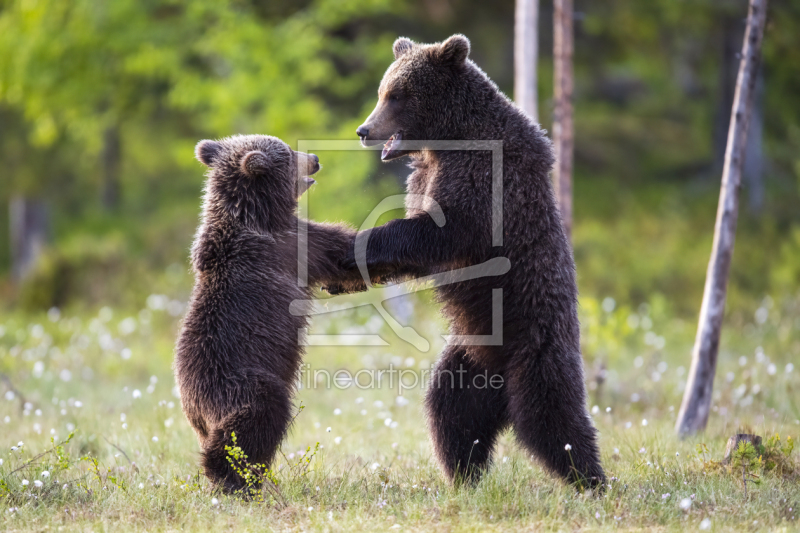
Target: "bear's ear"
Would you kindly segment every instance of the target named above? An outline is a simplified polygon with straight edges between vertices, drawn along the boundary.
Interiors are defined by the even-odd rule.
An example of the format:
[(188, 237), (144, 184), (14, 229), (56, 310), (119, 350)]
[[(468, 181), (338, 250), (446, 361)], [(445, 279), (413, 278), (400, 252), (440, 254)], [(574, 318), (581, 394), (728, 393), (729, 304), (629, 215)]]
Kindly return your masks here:
[(409, 39), (405, 37), (400, 37), (395, 40), (393, 47), (393, 51), (395, 59), (398, 59), (413, 48), (413, 42)]
[(202, 140), (195, 146), (195, 157), (203, 164), (210, 167), (215, 157), (221, 149), (221, 145), (215, 141), (207, 140)]
[(440, 60), (447, 63), (458, 64), (463, 63), (469, 55), (470, 51), (470, 42), (463, 34), (455, 34), (441, 44), (438, 56)]
[(265, 172), (271, 167), (271, 161), (268, 155), (261, 151), (249, 151), (243, 158), (240, 165), (243, 172), (252, 177), (256, 176)]

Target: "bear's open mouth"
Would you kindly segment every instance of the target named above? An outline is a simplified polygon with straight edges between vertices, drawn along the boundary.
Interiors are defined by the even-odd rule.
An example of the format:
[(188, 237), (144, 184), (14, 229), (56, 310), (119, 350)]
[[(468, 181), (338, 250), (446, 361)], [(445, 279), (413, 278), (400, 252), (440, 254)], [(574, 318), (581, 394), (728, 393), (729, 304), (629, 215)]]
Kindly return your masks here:
[(314, 179), (310, 177), (301, 177), (298, 187), (298, 197), (306, 192), (310, 187), (316, 183)]
[(402, 155), (401, 144), (402, 146), (402, 131), (398, 131), (388, 139), (384, 145), (381, 156), (381, 159), (385, 161)]

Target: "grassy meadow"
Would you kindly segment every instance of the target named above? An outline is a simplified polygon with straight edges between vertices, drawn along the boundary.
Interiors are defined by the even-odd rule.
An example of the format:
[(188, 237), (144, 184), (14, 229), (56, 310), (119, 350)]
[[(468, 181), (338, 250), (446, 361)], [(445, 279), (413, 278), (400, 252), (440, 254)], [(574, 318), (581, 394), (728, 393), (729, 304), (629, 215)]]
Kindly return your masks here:
[[(307, 374), (297, 395), (298, 415), (273, 469), (278, 488), (251, 501), (216, 493), (198, 471), (198, 444), (180, 409), (171, 372), (172, 351), (185, 302), (151, 294), (138, 310), (102, 308), (73, 315), (54, 309), (42, 314), (0, 316), (0, 528), (4, 531), (169, 531), (173, 530), (456, 531), (625, 530), (798, 531), (800, 471), (791, 439), (800, 435), (800, 369), (792, 365), (800, 346), (800, 299), (765, 300), (750, 314), (733, 314), (724, 333), (710, 423), (706, 434), (680, 442), (673, 431), (690, 355), (695, 324), (665, 316), (657, 301), (632, 310), (613, 301), (584, 298), (580, 304), (591, 413), (599, 430), (603, 461), (610, 483), (604, 494), (581, 493), (549, 476), (516, 445), (512, 431), (502, 436), (491, 472), (474, 488), (447, 486), (432, 457), (422, 411), (422, 387), (368, 388), (322, 378), (316, 386)], [(389, 346), (310, 346), (306, 359), (308, 370), (403, 369), (406, 386), (413, 384), (411, 371), (420, 372), (436, 359), (445, 325), (424, 291), (392, 308), (432, 344), (427, 353), (399, 340), (368, 305), (315, 318), (311, 333), (379, 334)], [(727, 438), (742, 427), (763, 436), (768, 449), (745, 470), (721, 465)], [(754, 480), (744, 489), (742, 475)], [(366, 302), (364, 294), (348, 299)]]

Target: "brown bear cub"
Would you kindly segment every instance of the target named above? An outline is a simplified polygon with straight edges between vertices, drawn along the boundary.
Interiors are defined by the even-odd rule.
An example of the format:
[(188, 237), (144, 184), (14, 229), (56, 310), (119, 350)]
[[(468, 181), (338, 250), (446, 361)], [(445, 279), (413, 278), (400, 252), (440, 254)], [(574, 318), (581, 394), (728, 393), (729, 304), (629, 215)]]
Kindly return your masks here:
[(297, 198), (315, 181), (309, 177), (319, 169), (318, 156), (293, 151), (288, 145), (273, 136), (235, 136), (217, 141), (201, 141), (196, 148), (196, 157), (209, 168), (203, 207), (203, 219), (190, 254), (195, 274), (195, 288), (176, 348), (175, 371), (184, 413), (197, 433), (202, 450), (202, 463), (206, 476), (229, 492), (243, 488), (243, 480), (230, 466), (224, 446), (231, 445), (231, 434), (235, 431), (237, 442), (252, 463), (270, 464), (292, 420), (292, 397), (301, 359), (301, 337), (307, 322), (305, 316), (292, 316), (288, 310), (292, 300), (308, 300), (311, 290), (298, 284), (298, 241), (304, 242), (308, 251), (307, 278), (309, 287), (334, 280), (340, 288), (364, 289), (357, 272), (348, 278), (339, 267), (355, 232), (342, 226), (308, 223), (308, 231), (298, 235)]
[[(522, 445), (554, 473), (579, 484), (597, 486), (605, 482), (594, 429), (586, 408), (586, 395), (580, 346), (575, 269), (570, 245), (563, 230), (549, 175), (554, 158), (550, 142), (541, 128), (509, 100), (475, 63), (468, 59), (470, 44), (465, 36), (454, 35), (442, 43), (422, 45), (401, 37), (393, 45), (395, 59), (379, 86), (377, 107), (357, 131), (364, 145), (384, 144), (383, 161), (409, 155), (413, 171), (407, 181), (409, 193), (426, 196), (440, 206), (446, 221), (441, 227), (423, 208), (435, 203), (408, 198), (406, 217), (369, 230), (365, 264), (372, 271), (395, 271), (395, 277), (443, 272), (506, 256), (512, 267), (507, 274), (458, 282), (436, 288), (454, 335), (492, 335), (493, 317), (502, 317), (501, 345), (447, 344), (430, 381), (426, 401), (429, 426), (436, 454), (448, 478), (476, 480), (489, 463), (496, 440), (502, 430), (511, 426)], [(493, 178), (492, 153), (484, 149), (468, 150), (473, 141), (502, 141), (502, 234), (493, 231)], [(462, 141), (464, 150), (437, 150), (434, 141)], [(484, 375), (503, 377), (501, 387), (487, 386)], [(344, 267), (356, 268), (355, 254), (352, 247)], [(493, 309), (493, 291), (502, 294), (500, 309)]]

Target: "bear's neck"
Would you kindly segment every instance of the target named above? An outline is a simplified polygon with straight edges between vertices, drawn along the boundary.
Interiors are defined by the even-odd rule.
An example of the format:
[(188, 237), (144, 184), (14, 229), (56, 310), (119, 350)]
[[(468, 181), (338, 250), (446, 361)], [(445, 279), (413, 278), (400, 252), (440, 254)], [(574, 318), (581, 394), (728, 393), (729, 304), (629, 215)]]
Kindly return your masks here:
[[(450, 111), (458, 115), (451, 120), (433, 125), (433, 131), (428, 132), (429, 138), (434, 139), (477, 141), (502, 140), (507, 142), (510, 133), (521, 134), (520, 127), (524, 130), (535, 128), (535, 124), (514, 105), (480, 69), (474, 67), (468, 74), (461, 92), (458, 96), (459, 104)], [(513, 127), (509, 124), (509, 120), (514, 121)]]
[(205, 196), (203, 215), (204, 226), (208, 229), (229, 229), (235, 231), (249, 231), (262, 234), (269, 234), (281, 232), (291, 229), (295, 210), (295, 202), (282, 202), (277, 196), (268, 194), (264, 191), (244, 190), (227, 190), (222, 194), (212, 187)]

